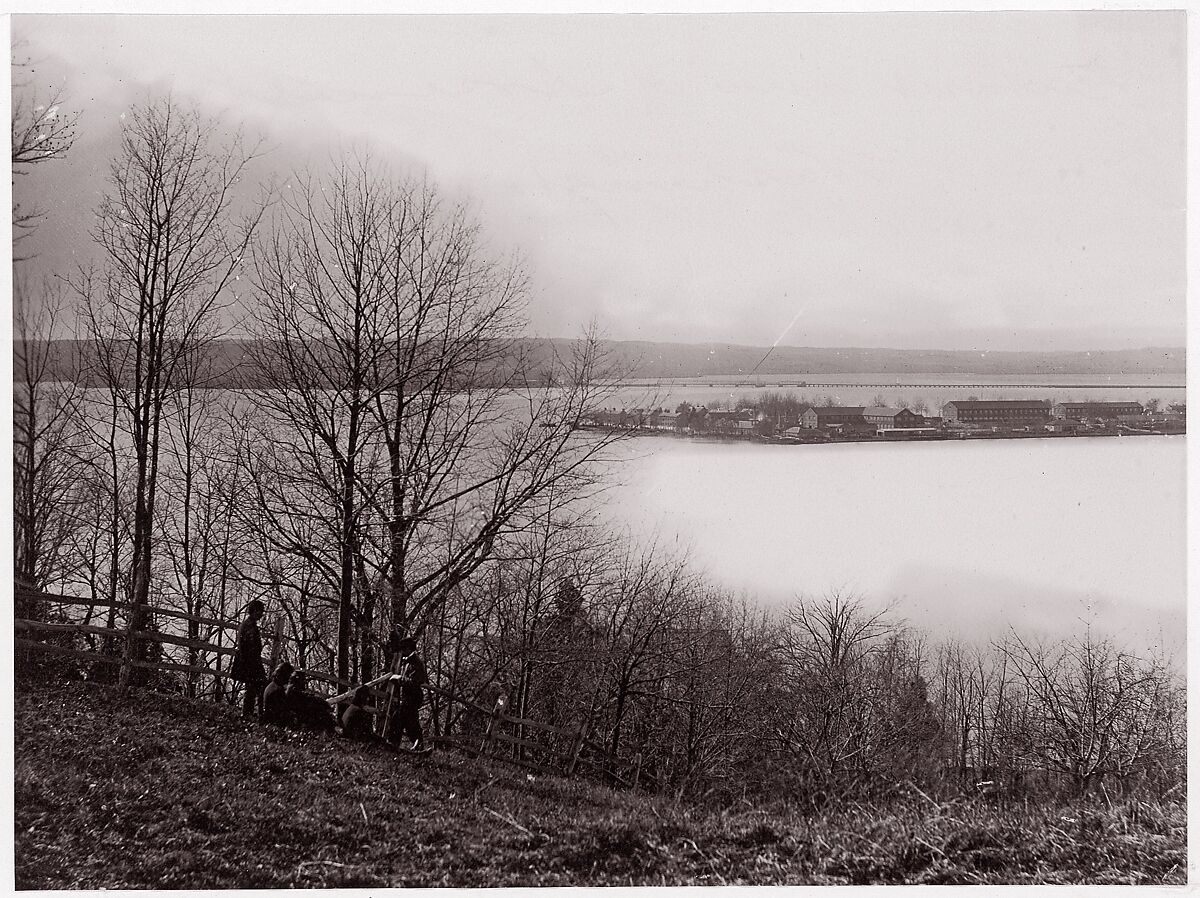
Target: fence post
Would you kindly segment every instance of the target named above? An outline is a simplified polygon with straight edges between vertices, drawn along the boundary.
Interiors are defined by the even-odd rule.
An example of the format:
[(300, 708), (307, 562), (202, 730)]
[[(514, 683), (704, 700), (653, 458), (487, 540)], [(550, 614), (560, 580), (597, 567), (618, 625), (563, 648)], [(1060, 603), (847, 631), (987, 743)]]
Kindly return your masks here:
[(576, 769), (585, 739), (587, 728), (587, 722), (585, 719), (580, 725), (578, 730), (571, 744), (568, 755), (565, 772), (569, 775), (573, 775)]
[(507, 704), (507, 695), (501, 694), (496, 701), (480, 752), (490, 757), (494, 748), (494, 735), (505, 716), (505, 711)]

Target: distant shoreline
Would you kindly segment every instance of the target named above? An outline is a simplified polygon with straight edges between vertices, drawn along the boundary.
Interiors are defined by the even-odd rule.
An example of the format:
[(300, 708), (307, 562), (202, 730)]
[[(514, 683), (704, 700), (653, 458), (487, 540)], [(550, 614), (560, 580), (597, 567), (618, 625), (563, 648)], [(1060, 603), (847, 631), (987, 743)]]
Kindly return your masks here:
[[(1079, 439), (1162, 436), (1186, 436), (1186, 430), (1098, 430), (1091, 432), (1014, 432), (958, 431), (912, 437), (891, 438), (874, 435), (845, 435), (808, 439), (797, 439), (756, 435), (742, 436), (731, 434), (694, 434), (644, 428), (615, 428), (602, 425), (579, 425), (576, 430), (609, 432), (617, 430), (628, 430), (631, 437), (672, 439), (708, 443), (800, 446), (851, 443), (906, 444), (925, 442), (953, 442), (991, 440), (1050, 439)], [(814, 436), (823, 432), (813, 431)]]
[[(1125, 389), (1148, 390), (1186, 390), (1186, 384), (1060, 383), (938, 383), (882, 382), (873, 383), (853, 381), (824, 382), (802, 381), (746, 382), (742, 381), (710, 382), (695, 378), (664, 378), (659, 380), (635, 380), (621, 381), (620, 386), (627, 388), (649, 388), (665, 386), (726, 387), (761, 389), (792, 388), (856, 388), (871, 389), (878, 388), (943, 389)], [(688, 383), (670, 384), (671, 380), (684, 380)]]
[[(1139, 385), (1103, 383), (1105, 379), (1129, 380), (1160, 377), (1186, 380), (1186, 347), (1157, 347), (1132, 350), (1031, 351), (904, 350), (880, 348), (758, 347), (729, 344), (686, 344), (662, 342), (605, 340), (599, 346), (602, 369), (626, 384), (658, 386), (658, 381), (691, 381), (725, 387), (841, 387), (840, 378), (871, 376), (880, 387), (923, 386), (925, 377), (973, 379), (965, 388), (995, 388), (996, 384), (978, 384), (973, 378), (1016, 378), (1020, 380), (1087, 378), (1089, 384), (1063, 384), (1061, 388), (1182, 389), (1161, 384)], [(226, 337), (208, 344), (209, 385), (215, 387), (272, 387), (272, 377), (257, 370), (255, 340)], [(524, 337), (495, 341), (495, 369), (488, 380), (502, 381), (517, 370), (537, 372), (573, 355), (576, 340)], [(91, 345), (86, 341), (53, 339), (45, 346), (46, 372), (52, 379), (84, 381)], [(961, 384), (929, 384), (925, 387), (957, 389)], [(904, 379), (904, 384), (884, 382), (889, 378)], [(14, 354), (20, 356), (21, 347), (14, 344)]]

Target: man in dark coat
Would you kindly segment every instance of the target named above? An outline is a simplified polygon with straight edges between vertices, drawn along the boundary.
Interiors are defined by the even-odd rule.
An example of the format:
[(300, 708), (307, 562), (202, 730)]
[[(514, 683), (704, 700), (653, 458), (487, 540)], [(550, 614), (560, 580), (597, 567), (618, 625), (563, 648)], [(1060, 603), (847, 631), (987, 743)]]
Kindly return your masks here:
[(419, 710), (423, 702), (423, 692), (422, 685), (429, 680), (424, 663), (417, 653), (417, 642), (409, 636), (399, 641), (398, 648), (393, 664), (394, 677), (400, 684), (400, 706), (393, 710), (387, 738), (394, 743), (401, 734), (412, 740), (411, 750), (422, 750), (422, 731), (419, 718)]
[(260, 703), (262, 690), (267, 680), (266, 672), (262, 660), (262, 639), (258, 623), (265, 612), (265, 604), (259, 600), (253, 600), (246, 606), (246, 616), (238, 628), (236, 645), (230, 670), (230, 678), (245, 685), (242, 715), (244, 719), (251, 719), (256, 705)]

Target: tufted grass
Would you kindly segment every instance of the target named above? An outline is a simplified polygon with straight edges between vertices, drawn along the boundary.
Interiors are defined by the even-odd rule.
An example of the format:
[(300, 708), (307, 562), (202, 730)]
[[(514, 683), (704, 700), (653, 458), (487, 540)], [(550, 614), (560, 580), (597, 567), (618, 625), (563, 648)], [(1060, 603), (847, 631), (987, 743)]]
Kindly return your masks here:
[(980, 800), (941, 803), (919, 798), (882, 807), (853, 803), (812, 814), (786, 809), (698, 807), (666, 797), (619, 792), (587, 780), (534, 776), (507, 765), (437, 751), (428, 758), (408, 758), (314, 734), (300, 734), (240, 721), (234, 708), (136, 690), (125, 696), (104, 686), (74, 685), (59, 689), (23, 688), (15, 696), (15, 881), (21, 889), (687, 885), (866, 883), (1103, 883), (1178, 884), (1185, 883), (1185, 809), (1182, 802), (997, 807)]

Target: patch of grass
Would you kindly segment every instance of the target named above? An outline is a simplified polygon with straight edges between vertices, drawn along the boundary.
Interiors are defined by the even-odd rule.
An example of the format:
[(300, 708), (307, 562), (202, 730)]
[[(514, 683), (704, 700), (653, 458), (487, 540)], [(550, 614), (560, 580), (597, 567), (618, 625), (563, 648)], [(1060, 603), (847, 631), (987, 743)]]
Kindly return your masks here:
[(135, 691), (125, 696), (103, 686), (74, 686), (60, 690), (26, 689), (16, 695), (15, 795), (16, 883), (19, 888), (231, 888), (416, 886), (651, 885), (857, 883), (1185, 883), (1185, 811), (1182, 804), (996, 807), (977, 801), (826, 808), (818, 816), (780, 809), (690, 807), (661, 797), (624, 793), (580, 779), (528, 775), (517, 768), (440, 751), (424, 759), (396, 755), (327, 737), (241, 722), (234, 708)]

